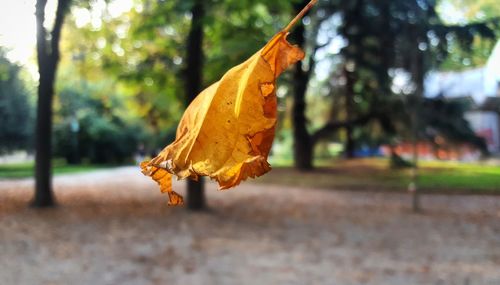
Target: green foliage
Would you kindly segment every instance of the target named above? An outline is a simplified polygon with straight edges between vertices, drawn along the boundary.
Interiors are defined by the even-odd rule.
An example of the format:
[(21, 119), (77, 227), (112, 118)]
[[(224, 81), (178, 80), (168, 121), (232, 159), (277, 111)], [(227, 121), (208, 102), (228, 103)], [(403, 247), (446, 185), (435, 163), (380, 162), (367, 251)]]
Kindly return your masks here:
[[(487, 21), (497, 37), (500, 35), (500, 6), (496, 0), (444, 0), (439, 2), (437, 9), (444, 15), (443, 21), (449, 24), (453, 24), (464, 25), (464, 23), (472, 22)], [(484, 65), (489, 57), (494, 45), (494, 41), (484, 39), (474, 35), (473, 38), (469, 38), (469, 45), (465, 46), (458, 44), (454, 38), (450, 39), (451, 43), (447, 46), (450, 54), (443, 62), (440, 67), (445, 70), (459, 70), (472, 67)], [(457, 15), (454, 17), (448, 18), (446, 15)]]
[(54, 128), (54, 156), (63, 157), (70, 163), (77, 163), (81, 161), (87, 161), (100, 164), (119, 163), (124, 163), (132, 160), (132, 156), (136, 151), (140, 143), (145, 140), (146, 133), (138, 122), (128, 118), (126, 109), (116, 94), (108, 93), (101, 97), (103, 91), (111, 89), (104, 81), (94, 85), (85, 85), (79, 89), (74, 86), (67, 86), (58, 93), (56, 116)]
[[(72, 161), (77, 144), (80, 157), (95, 161), (116, 161), (121, 154), (128, 158), (139, 144), (145, 144), (148, 151), (157, 149), (171, 141), (184, 107), (183, 81), (186, 77), (186, 38), (191, 20), (190, 11), (193, 1), (135, 1), (132, 9), (117, 17), (112, 17), (109, 10), (104, 10), (97, 26), (90, 23), (79, 28), (71, 17), (65, 27), (62, 45), (63, 55), (59, 77), (59, 97), (55, 121), (56, 153)], [(322, 83), (313, 79), (308, 97), (309, 131), (321, 129), (325, 122), (346, 120), (350, 116), (355, 117), (371, 114), (373, 118), (353, 131), (358, 146), (391, 143), (400, 138), (408, 138), (410, 122), (405, 102), (408, 97), (393, 93), (391, 86), (395, 68), (412, 73), (411, 60), (415, 52), (424, 53), (424, 71), (436, 67), (448, 57), (456, 54), (455, 47), (466, 45), (490, 32), (482, 24), (448, 26), (439, 18), (434, 1), (319, 1), (317, 7), (304, 20), (306, 31), (306, 51), (308, 55), (318, 54), (304, 60), (304, 68), (319, 60), (331, 73)], [(220, 77), (227, 69), (239, 63), (255, 52), (292, 17), (294, 8), (300, 1), (227, 0), (223, 1), (205, 1), (204, 38), (204, 85), (208, 86)], [(284, 147), (277, 152), (286, 157), (293, 143), (290, 138), (289, 102), (286, 98), (279, 101), (280, 122), (277, 139)], [(352, 95), (353, 106), (349, 116), (346, 108), (346, 75), (353, 76)], [(438, 122), (438, 117), (421, 124), (438, 126), (459, 125), (463, 112), (451, 112), (454, 123)], [(456, 140), (471, 139), (469, 130), (456, 130), (463, 134), (446, 134), (447, 138)], [(339, 53), (330, 52), (328, 47), (319, 47), (339, 39), (343, 47)], [(285, 78), (279, 96), (289, 93), (290, 78)], [(328, 136), (329, 140), (344, 141), (345, 135), (341, 132)], [(79, 122), (80, 129), (75, 137), (70, 128), (75, 121)], [(76, 9), (96, 9), (95, 1)], [(434, 105), (425, 103), (426, 112), (432, 112)], [(292, 30), (290, 41), (294, 42)], [(350, 72), (343, 72), (346, 66)]]
[(227, 1), (214, 1), (208, 8), (208, 14), (206, 18), (205, 33), (206, 34), (204, 51), (205, 53), (206, 67), (204, 71), (204, 78), (207, 83), (211, 83), (217, 80), (230, 68), (242, 62), (257, 51), (277, 32), (289, 21), (292, 14), (290, 1), (253, 1), (229, 0)]
[[(71, 74), (91, 84), (98, 82), (104, 77), (116, 83), (109, 91), (116, 94), (116, 98), (126, 106), (129, 115), (143, 130), (146, 147), (151, 150), (165, 145), (172, 139), (175, 128), (184, 108), (183, 82), (185, 75), (186, 53), (185, 43), (190, 23), (190, 12), (192, 1), (137, 1), (131, 10), (118, 17), (111, 17), (105, 10), (101, 28), (96, 28), (91, 24), (77, 28), (74, 19), (67, 24), (63, 41), (64, 57), (61, 64), (67, 73), (69, 66), (73, 66)], [(204, 20), (204, 50), (205, 56), (204, 85), (207, 86), (220, 78), (223, 73), (255, 52), (276, 32), (289, 20), (289, 2), (283, 0), (270, 3), (263, 1), (205, 1), (207, 14)], [(62, 79), (59, 87), (81, 85), (70, 78)], [(64, 145), (72, 144), (68, 139)], [(94, 119), (93, 123), (103, 124)]]
[(29, 99), (29, 93), (25, 87), (23, 82), (20, 77), (20, 67), (10, 62), (6, 59), (4, 51), (0, 48), (0, 139), (0, 154), (13, 150), (26, 149), (30, 148), (33, 129), (32, 121), (33, 119), (33, 109)]

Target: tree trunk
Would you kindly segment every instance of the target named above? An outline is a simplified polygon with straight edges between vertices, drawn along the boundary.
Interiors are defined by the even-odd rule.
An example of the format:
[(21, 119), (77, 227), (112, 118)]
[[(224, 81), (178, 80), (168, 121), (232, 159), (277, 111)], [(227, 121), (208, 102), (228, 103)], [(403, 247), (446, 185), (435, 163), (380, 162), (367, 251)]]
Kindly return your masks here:
[[(202, 88), (202, 78), (203, 56), (202, 46), (203, 38), (203, 23), (204, 13), (203, 0), (195, 0), (191, 11), (192, 17), (191, 27), (187, 39), (187, 64), (185, 78), (185, 92), (187, 106), (195, 98)], [(187, 208), (193, 210), (201, 210), (205, 208), (204, 181), (203, 177), (200, 177), (199, 181), (188, 180), (187, 185)]]
[(57, 4), (56, 17), (50, 38), (51, 39), (47, 39), (47, 32), (44, 26), (45, 16), (45, 7), (48, 0), (37, 0), (36, 5), (37, 43), (37, 55), (39, 71), (39, 77), (36, 130), (35, 143), (35, 193), (32, 205), (35, 207), (50, 207), (54, 205), (54, 198), (52, 190), (51, 179), (52, 129), (52, 105), (54, 93), (54, 84), (59, 58), (59, 43), (62, 26), (64, 21), (64, 17), (69, 6), (69, 0), (59, 0)]
[(345, 156), (348, 160), (349, 159), (355, 158), (355, 141), (353, 135), (353, 127), (351, 126), (349, 126), (345, 128), (346, 133), (345, 152)]
[[(355, 81), (353, 72), (348, 70), (344, 65), (344, 74), (346, 78), (345, 95), (345, 101), (346, 121), (349, 121), (353, 119), (354, 107), (354, 85)], [(355, 157), (355, 141), (353, 136), (353, 132), (354, 126), (349, 124), (345, 129), (346, 133), (345, 154), (346, 158), (350, 159)]]
[(408, 189), (412, 197), (412, 208), (413, 212), (421, 212), (420, 197), (420, 193), (418, 185), (418, 166), (419, 156), (418, 149), (419, 135), (418, 137), (419, 129), (419, 120), (418, 115), (420, 112), (421, 104), (423, 96), (424, 72), (424, 59), (423, 52), (418, 49), (418, 40), (415, 45), (415, 49), (412, 61), (412, 75), (416, 88), (411, 113), (412, 134), (413, 154), (413, 165), (411, 175), (411, 181)]
[[(292, 115), (294, 147), (293, 149), (294, 155), (294, 164), (297, 169), (302, 170), (310, 170), (314, 167), (312, 163), (313, 157), (313, 146), (310, 135), (307, 130), (307, 120), (305, 115), (306, 105), (305, 98), (309, 77), (307, 73), (303, 69), (301, 60), (296, 63), (293, 75), (293, 92), (294, 98), (292, 110)], [(293, 34), (295, 43), (302, 48), (305, 46), (305, 28), (301, 21), (298, 24), (296, 29)], [(300, 11), (304, 5), (310, 1), (306, 1), (296, 6), (296, 10)]]
[(35, 194), (33, 202), (33, 207), (49, 207), (54, 205), (54, 199), (51, 184), (51, 151), (52, 115), (53, 87), (53, 78), (42, 75), (49, 73), (41, 70), (48, 67), (40, 67), (40, 81), (38, 89), (37, 118), (36, 125), (35, 148)]
[(188, 209), (196, 211), (201, 210), (203, 210), (206, 206), (204, 191), (204, 177), (199, 177), (199, 180), (197, 181), (192, 180), (188, 179), (187, 182), (187, 205)]

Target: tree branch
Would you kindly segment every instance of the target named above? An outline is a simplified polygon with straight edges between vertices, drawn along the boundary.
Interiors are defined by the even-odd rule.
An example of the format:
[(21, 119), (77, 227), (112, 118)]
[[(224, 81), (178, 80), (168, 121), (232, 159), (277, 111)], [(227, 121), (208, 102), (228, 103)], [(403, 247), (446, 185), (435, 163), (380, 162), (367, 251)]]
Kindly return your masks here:
[(44, 26), (45, 16), (45, 8), (48, 0), (38, 0), (35, 5), (36, 11), (35, 13), (36, 17), (37, 39), (37, 51), (38, 57), (37, 55), (38, 64), (39, 68), (44, 65), (47, 57), (47, 45), (46, 30)]
[(311, 137), (313, 144), (319, 140), (336, 131), (342, 128), (345, 128), (349, 126), (366, 124), (367, 122), (376, 116), (376, 112), (372, 112), (354, 119), (342, 121), (333, 122), (329, 122), (324, 126), (315, 132), (313, 134)]
[(51, 45), (50, 60), (51, 58), (50, 64), (55, 67), (55, 65), (59, 59), (59, 46), (61, 31), (65, 16), (71, 0), (59, 0), (57, 5), (56, 16), (53, 28), (51, 34)]

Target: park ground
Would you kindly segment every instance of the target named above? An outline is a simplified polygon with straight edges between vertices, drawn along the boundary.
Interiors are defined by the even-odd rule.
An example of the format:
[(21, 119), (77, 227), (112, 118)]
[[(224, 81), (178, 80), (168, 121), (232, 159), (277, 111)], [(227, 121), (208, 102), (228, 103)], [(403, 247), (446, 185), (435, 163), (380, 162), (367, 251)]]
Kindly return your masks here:
[[(354, 190), (404, 192), (410, 182), (411, 168), (389, 169), (389, 160), (382, 158), (368, 158), (366, 159), (340, 160), (319, 160), (319, 167), (314, 171), (301, 172), (290, 167), (291, 162), (273, 162), (274, 167), (273, 171), (254, 181), (259, 183), (310, 188)], [(452, 194), (489, 194), (496, 195), (500, 194), (500, 159), (491, 159), (486, 161), (474, 163), (466, 163), (450, 161), (423, 161), (419, 162), (418, 183), (422, 192), (429, 193)], [(23, 178), (32, 177), (34, 166), (32, 162), (0, 164), (0, 179)], [(114, 167), (110, 165), (69, 165), (57, 158), (53, 163), (55, 175), (79, 173)]]
[[(477, 195), (469, 191), (466, 195), (422, 194), (423, 213), (415, 214), (410, 211), (410, 197), (403, 191), (379, 191), (377, 184), (369, 188), (337, 182), (311, 183), (341, 177), (334, 168), (306, 174), (279, 168), (257, 180), (244, 183), (233, 190), (217, 192), (215, 183), (208, 182), (206, 190), (209, 210), (197, 213), (188, 212), (185, 208), (166, 207), (166, 197), (158, 192), (157, 186), (148, 178), (141, 175), (137, 167), (122, 167), (55, 176), (54, 186), (59, 206), (53, 209), (39, 210), (27, 207), (32, 196), (33, 179), (0, 179), (0, 284), (280, 284), (405, 284), (458, 284), (500, 284), (500, 195)], [(181, 193), (185, 192), (183, 182), (176, 182), (173, 187)], [(379, 179), (375, 171), (372, 177), (358, 179)]]

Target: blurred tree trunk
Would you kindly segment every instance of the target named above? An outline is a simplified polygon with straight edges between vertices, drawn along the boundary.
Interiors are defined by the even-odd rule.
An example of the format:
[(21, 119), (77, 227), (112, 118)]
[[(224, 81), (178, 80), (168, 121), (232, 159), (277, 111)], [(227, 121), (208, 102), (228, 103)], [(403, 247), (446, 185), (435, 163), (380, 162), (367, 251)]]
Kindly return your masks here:
[[(312, 162), (313, 158), (313, 146), (310, 135), (307, 130), (307, 120), (305, 116), (306, 105), (305, 98), (310, 72), (304, 71), (302, 61), (298, 61), (295, 65), (293, 72), (293, 94), (294, 98), (292, 110), (292, 117), (294, 146), (293, 150), (294, 154), (294, 164), (297, 169), (302, 170), (309, 170), (313, 168)], [(295, 43), (303, 49), (305, 45), (305, 29), (302, 21), (299, 21), (293, 34)], [(295, 5), (295, 9), (297, 13), (310, 1), (304, 1)]]
[(45, 16), (45, 8), (48, 0), (37, 0), (36, 5), (37, 47), (37, 56), (39, 71), (39, 78), (35, 146), (35, 193), (32, 205), (35, 207), (49, 207), (54, 205), (54, 199), (52, 191), (51, 178), (51, 156), (52, 150), (51, 146), (52, 122), (52, 105), (54, 93), (54, 85), (59, 57), (59, 43), (61, 31), (65, 15), (69, 7), (70, 0), (59, 0), (57, 4), (56, 16), (53, 28), (49, 37), (47, 31), (44, 26)]
[[(203, 57), (202, 45), (203, 39), (203, 23), (204, 13), (203, 0), (194, 0), (194, 4), (191, 10), (192, 15), (191, 26), (187, 39), (187, 54), (186, 58), (187, 64), (185, 76), (185, 85), (186, 107), (195, 98), (202, 88), (202, 79)], [(204, 181), (201, 176), (198, 181), (187, 180), (187, 207), (192, 210), (200, 210), (205, 208)]]
[(412, 133), (413, 155), (413, 163), (411, 175), (411, 181), (408, 189), (412, 197), (412, 210), (415, 212), (421, 212), (419, 189), (418, 184), (418, 163), (419, 159), (418, 148), (420, 124), (418, 115), (420, 112), (423, 96), (424, 80), (425, 73), (424, 66), (424, 53), (418, 49), (418, 40), (416, 46), (412, 60), (412, 74), (415, 87), (414, 101), (412, 105), (411, 116)]
[[(354, 72), (350, 71), (344, 64), (344, 75), (346, 79), (345, 94), (345, 101), (346, 121), (352, 120), (354, 111), (354, 85), (355, 83)], [(354, 125), (350, 124), (345, 127), (346, 134), (345, 151), (345, 157), (349, 159), (355, 157), (355, 143), (353, 135)]]
[[(351, 121), (356, 115), (356, 108), (354, 100), (355, 95), (357, 95), (355, 91), (355, 85), (358, 80), (359, 66), (361, 61), (363, 61), (363, 46), (362, 41), (365, 31), (363, 20), (362, 11), (365, 4), (363, 0), (355, 0), (350, 2), (349, 7), (345, 12), (344, 19), (344, 33), (349, 44), (350, 45), (346, 47), (340, 52), (343, 54), (345, 62), (343, 71), (346, 81), (344, 97), (345, 103), (346, 121)], [(355, 157), (355, 140), (353, 134), (355, 125), (350, 125), (346, 126), (345, 157), (349, 159)]]

